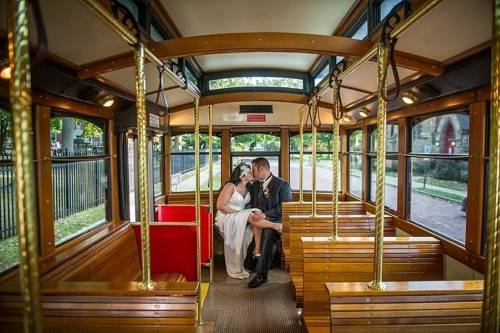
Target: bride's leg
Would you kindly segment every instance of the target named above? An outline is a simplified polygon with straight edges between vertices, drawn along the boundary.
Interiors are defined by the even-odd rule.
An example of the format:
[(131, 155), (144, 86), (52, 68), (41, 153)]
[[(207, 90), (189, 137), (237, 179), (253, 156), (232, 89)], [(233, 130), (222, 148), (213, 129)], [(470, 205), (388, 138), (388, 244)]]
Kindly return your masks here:
[(257, 222), (253, 221), (249, 221), (252, 225), (253, 228), (257, 227), (258, 228), (264, 229), (265, 228), (270, 228), (280, 232), (282, 231), (282, 224), (280, 223), (274, 223), (269, 221), (265, 219), (262, 219)]
[(254, 254), (259, 254), (259, 256), (261, 252), (262, 236), (262, 229), (256, 226), (252, 225), (253, 232), (254, 236), (255, 245)]

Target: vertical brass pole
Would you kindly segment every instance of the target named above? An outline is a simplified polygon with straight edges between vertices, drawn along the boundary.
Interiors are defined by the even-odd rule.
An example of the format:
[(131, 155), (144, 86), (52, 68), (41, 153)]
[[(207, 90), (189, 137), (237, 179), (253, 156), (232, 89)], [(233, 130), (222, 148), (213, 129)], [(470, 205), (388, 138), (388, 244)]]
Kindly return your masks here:
[(370, 282), (370, 287), (377, 290), (383, 290), (385, 287), (382, 281), (383, 248), (384, 226), (384, 204), (385, 176), (386, 146), (385, 142), (386, 136), (386, 111), (387, 103), (383, 98), (386, 88), (386, 82), (383, 80), (384, 72), (388, 59), (388, 48), (379, 43), (377, 53), (378, 65), (377, 76), (378, 74), (377, 121), (377, 126), (376, 139), (377, 145), (376, 168), (376, 193), (375, 234), (375, 242), (374, 265), (373, 281)]
[(138, 156), (138, 166), (139, 206), (139, 210), (141, 226), (141, 242), (142, 264), (142, 280), (140, 287), (147, 290), (153, 289), (153, 283), (151, 279), (150, 256), (149, 224), (150, 220), (149, 211), (148, 172), (147, 142), (146, 127), (147, 122), (146, 103), (145, 95), (146, 89), (146, 85), (144, 65), (144, 48), (142, 44), (138, 44), (135, 48), (134, 52), (135, 58), (136, 92), (137, 126)]
[[(312, 156), (311, 154), (312, 162), (312, 216), (317, 216), (317, 211), (316, 195), (317, 187), (316, 177), (317, 167), (317, 130), (315, 121), (313, 119), (312, 124)], [(313, 98), (312, 107), (316, 115), (316, 109), (318, 105), (316, 98)]]
[(195, 214), (197, 235), (196, 236), (196, 250), (197, 278), (199, 285), (197, 291), (197, 324), (202, 325), (201, 310), (201, 232), (200, 209), (200, 139), (200, 126), (199, 103), (199, 99), (197, 96), (195, 99), (194, 120), (195, 152)]
[(305, 106), (304, 106), (299, 109), (300, 124), (299, 131), (300, 138), (299, 157), (299, 202), (302, 203), (303, 201), (303, 169), (304, 137), (304, 116)]
[(482, 333), (499, 332), (500, 328), (500, 288), (499, 284), (500, 274), (500, 139), (500, 32), (500, 0), (494, 0), (494, 8), (492, 50), (492, 106), (490, 114), (490, 163), (488, 203), (487, 250), (487, 256), (483, 304)]
[[(209, 104), (208, 115), (208, 137), (209, 135), (208, 147), (209, 153), (208, 151), (209, 174), (209, 209), (212, 219), (214, 218), (213, 199), (213, 162), (212, 164), (213, 155), (212, 151), (213, 147), (213, 141), (212, 137), (213, 127), (213, 106)], [(210, 283), (214, 282), (213, 281), (214, 266), (213, 257), (213, 237), (211, 237), (211, 245), (212, 243), (210, 262)]]
[(20, 284), (23, 303), (24, 332), (42, 332), (42, 324), (37, 251), (37, 224), (35, 182), (33, 162), (32, 128), (30, 63), (29, 50), (28, 21), (28, 0), (17, 0), (9, 3), (9, 58), (12, 77), (10, 81), (10, 101), (12, 110), (14, 146), (13, 158), (15, 174), (16, 204), (16, 212), (20, 265), (19, 263)]
[(337, 110), (335, 110), (341, 106), (338, 103), (337, 95), (338, 91), (337, 86), (338, 82), (335, 82), (333, 89), (333, 105), (334, 111), (332, 114), (333, 121), (332, 125), (333, 129), (332, 141), (332, 155), (333, 153), (332, 160), (333, 165), (332, 168), (333, 175), (332, 176), (332, 219), (333, 217), (332, 226), (332, 231), (331, 238), (335, 240), (338, 236), (338, 189), (339, 179), (338, 175), (339, 153), (339, 142), (340, 138), (339, 131), (339, 120), (336, 118)]

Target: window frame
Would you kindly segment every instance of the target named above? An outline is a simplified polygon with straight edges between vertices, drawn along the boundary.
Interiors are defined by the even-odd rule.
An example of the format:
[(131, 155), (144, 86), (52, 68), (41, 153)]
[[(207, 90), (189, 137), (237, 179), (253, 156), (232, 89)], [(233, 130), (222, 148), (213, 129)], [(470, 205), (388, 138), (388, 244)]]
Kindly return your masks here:
[(257, 134), (263, 134), (270, 135), (274, 136), (278, 138), (280, 142), (280, 149), (276, 151), (233, 151), (232, 146), (229, 152), (230, 156), (229, 155), (230, 167), (230, 173), (233, 168), (233, 157), (256, 157), (254, 158), (262, 157), (278, 157), (278, 176), (280, 178), (282, 161), (281, 156), (281, 136), (279, 132), (278, 133), (261, 131), (256, 131), (254, 132), (232, 132), (230, 136), (230, 143), (232, 138), (236, 136), (242, 135)]
[[(347, 139), (347, 153), (346, 151), (347, 163), (347, 193), (352, 196), (361, 200), (363, 196), (363, 184), (364, 180), (363, 163), (363, 154), (364, 156), (363, 147), (364, 143), (363, 136), (363, 130), (360, 128), (353, 128), (355, 129), (348, 130), (346, 135)], [(351, 191), (351, 185), (352, 185), (350, 180), (351, 176), (351, 157), (355, 155), (360, 157), (361, 161), (361, 177), (360, 182), (361, 186), (360, 191), (360, 195), (358, 196)], [(351, 145), (350, 138), (352, 134), (359, 131), (361, 135), (361, 150), (357, 151), (351, 151)]]

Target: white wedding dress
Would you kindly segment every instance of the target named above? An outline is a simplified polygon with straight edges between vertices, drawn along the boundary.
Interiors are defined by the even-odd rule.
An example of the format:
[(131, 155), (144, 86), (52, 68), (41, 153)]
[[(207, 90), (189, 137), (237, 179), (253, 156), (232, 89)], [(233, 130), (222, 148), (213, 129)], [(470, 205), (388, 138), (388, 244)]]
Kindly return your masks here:
[(247, 221), (249, 216), (252, 211), (261, 211), (258, 209), (245, 209), (245, 207), (250, 201), (250, 195), (248, 192), (244, 198), (235, 188), (231, 198), (226, 206), (237, 212), (226, 215), (218, 209), (215, 220), (215, 224), (223, 234), (224, 242), (224, 252), (227, 274), (235, 279), (245, 279), (249, 277), (249, 273), (244, 268), (243, 264), (247, 253), (247, 249), (253, 238), (253, 233), (251, 225)]

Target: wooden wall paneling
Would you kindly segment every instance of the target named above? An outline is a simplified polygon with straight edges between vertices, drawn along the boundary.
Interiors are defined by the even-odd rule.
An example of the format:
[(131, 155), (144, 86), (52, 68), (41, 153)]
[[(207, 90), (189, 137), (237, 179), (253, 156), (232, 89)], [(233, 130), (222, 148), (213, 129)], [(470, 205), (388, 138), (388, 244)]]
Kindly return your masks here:
[(483, 216), (485, 170), (485, 158), (486, 126), (487, 102), (479, 102), (470, 105), (470, 119), (468, 173), (469, 179), (467, 193), (466, 242), (465, 246), (467, 250), (480, 255), (481, 251)]
[(282, 128), (280, 132), (281, 139), (280, 142), (280, 178), (285, 179), (283, 180), (290, 181), (289, 169), (290, 171), (290, 164), (289, 141), (289, 130), (286, 128)]
[(230, 179), (231, 167), (231, 156), (230, 158), (231, 152), (231, 134), (229, 129), (223, 129), (221, 133), (221, 184), (223, 184)]
[(171, 139), (172, 141), (170, 132), (169, 134), (165, 134), (164, 139), (165, 153), (164, 164), (165, 162), (164, 169), (164, 187), (165, 185), (164, 192), (166, 194), (170, 194), (171, 192)]
[(362, 162), (362, 177), (361, 182), (362, 184), (361, 199), (366, 202), (369, 198), (369, 179), (368, 175), (370, 171), (369, 166), (369, 158), (368, 153), (369, 149), (368, 145), (369, 133), (369, 127), (365, 125), (362, 129), (362, 156), (361, 154)]
[(408, 122), (408, 118), (405, 117), (398, 119), (398, 170), (397, 211), (397, 216), (403, 220), (406, 216), (406, 208), (407, 198), (406, 194), (407, 182), (407, 164), (406, 155), (404, 155), (408, 153), (408, 129), (409, 131)]
[(118, 157), (117, 138), (115, 130), (115, 124), (114, 120), (108, 120), (108, 146), (110, 159), (109, 160), (109, 169), (110, 191), (111, 195), (110, 200), (111, 207), (110, 212), (111, 212), (110, 221), (120, 221), (119, 204), (119, 196), (118, 173)]
[(36, 160), (35, 166), (37, 177), (38, 213), (39, 230), (40, 252), (41, 256), (45, 256), (54, 252), (55, 248), (55, 236), (53, 211), (52, 184), (51, 155), (50, 124), (51, 110), (46, 106), (36, 105), (34, 109), (35, 136), (34, 140)]
[(347, 193), (348, 185), (348, 166), (347, 143), (347, 132), (345, 128), (346, 127), (341, 127), (339, 133), (340, 131), (340, 140), (341, 162), (341, 186), (342, 194), (346, 194)]

